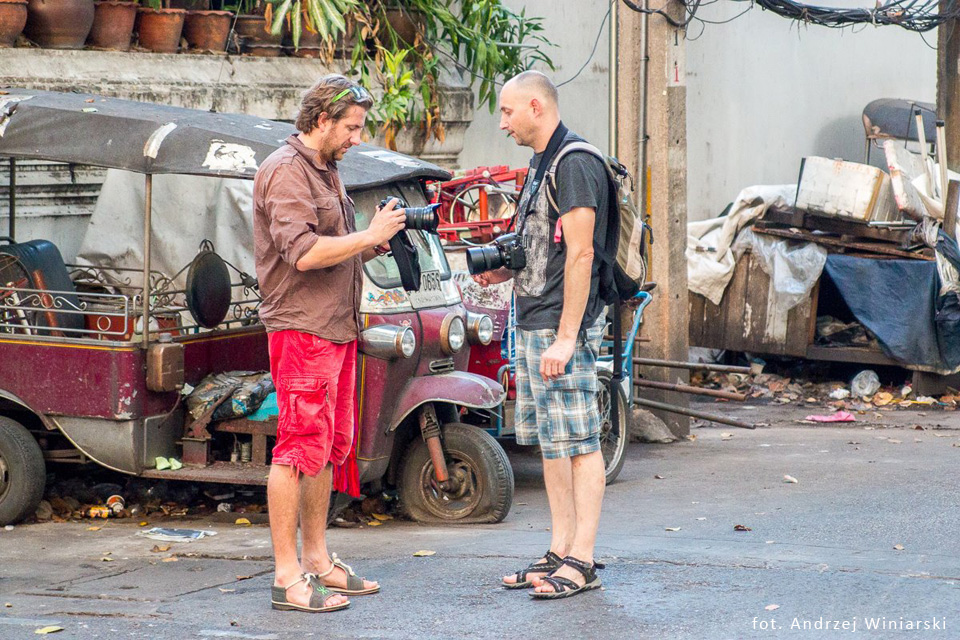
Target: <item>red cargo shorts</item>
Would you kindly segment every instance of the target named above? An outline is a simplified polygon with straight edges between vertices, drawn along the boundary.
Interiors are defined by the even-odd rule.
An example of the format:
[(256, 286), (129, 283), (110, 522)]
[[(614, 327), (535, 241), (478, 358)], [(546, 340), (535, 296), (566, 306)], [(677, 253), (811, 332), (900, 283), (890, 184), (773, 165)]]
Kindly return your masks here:
[(356, 340), (343, 344), (334, 343), (310, 334), (292, 330), (268, 333), (271, 373), (277, 392), (279, 415), (276, 444), (273, 450), (272, 465), (289, 465), (308, 476), (315, 476), (329, 463), (341, 466), (350, 454), (353, 441), (357, 347)]

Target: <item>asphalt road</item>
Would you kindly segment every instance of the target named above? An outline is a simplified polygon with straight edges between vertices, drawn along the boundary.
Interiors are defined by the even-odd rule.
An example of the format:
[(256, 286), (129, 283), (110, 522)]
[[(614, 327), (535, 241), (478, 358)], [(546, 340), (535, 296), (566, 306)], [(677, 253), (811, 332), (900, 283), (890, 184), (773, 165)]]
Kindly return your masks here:
[[(350, 610), (320, 615), (272, 611), (268, 599), (272, 578), (267, 527), (241, 527), (194, 520), (151, 523), (217, 530), (216, 537), (173, 545), (169, 553), (150, 552), (155, 542), (137, 536), (136, 522), (109, 521), (98, 531), (88, 531), (89, 523), (22, 525), (0, 533), (0, 639), (36, 638), (35, 630), (50, 625), (63, 627), (57, 638), (237, 638), (274, 639), (297, 638), (741, 638), (960, 638), (960, 517), (957, 509), (960, 421), (954, 414), (901, 412), (843, 427), (796, 425), (803, 409), (726, 409), (776, 424), (754, 431), (712, 427), (695, 429), (696, 440), (667, 445), (631, 445), (621, 478), (608, 489), (598, 546), (605, 589), (559, 602), (533, 602), (525, 593), (500, 589), (499, 578), (543, 553), (549, 542), (546, 502), (536, 457), (511, 454), (518, 485), (513, 510), (504, 523), (487, 526), (432, 527), (394, 520), (377, 527), (331, 530), (332, 548), (363, 575), (380, 580), (384, 587), (380, 595), (354, 598)], [(417, 550), (436, 551), (432, 557), (413, 557)], [(920, 622), (920, 631), (905, 630), (909, 621)], [(886, 621), (886, 631), (866, 628)]]

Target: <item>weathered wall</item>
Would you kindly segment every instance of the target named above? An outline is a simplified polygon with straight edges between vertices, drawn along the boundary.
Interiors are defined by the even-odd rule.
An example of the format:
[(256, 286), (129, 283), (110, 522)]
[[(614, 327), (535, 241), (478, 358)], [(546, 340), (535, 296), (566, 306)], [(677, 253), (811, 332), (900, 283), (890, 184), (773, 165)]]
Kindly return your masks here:
[[(936, 53), (917, 35), (892, 26), (842, 31), (814, 26), (798, 27), (796, 23), (757, 8), (728, 24), (708, 24), (701, 37), (687, 42), (688, 112), (688, 209), (690, 221), (717, 216), (744, 186), (795, 183), (803, 155), (818, 155), (860, 161), (864, 158), (864, 134), (860, 116), (867, 102), (884, 97), (935, 101), (936, 89)], [(724, 20), (743, 10), (744, 3), (723, 2), (701, 7), (699, 15), (708, 20)], [(936, 31), (924, 35), (928, 43), (936, 47)], [(688, 37), (695, 38), (700, 28), (694, 24)]]

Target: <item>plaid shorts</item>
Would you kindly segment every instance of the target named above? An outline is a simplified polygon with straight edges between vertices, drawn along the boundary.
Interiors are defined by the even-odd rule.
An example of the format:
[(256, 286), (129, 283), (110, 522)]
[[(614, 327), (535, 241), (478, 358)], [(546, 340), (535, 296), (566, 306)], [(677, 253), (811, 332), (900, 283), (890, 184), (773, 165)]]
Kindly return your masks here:
[(517, 329), (515, 429), (517, 443), (523, 445), (540, 445), (544, 459), (553, 459), (588, 454), (600, 450), (599, 435), (600, 423), (596, 397), (598, 389), (596, 364), (606, 319), (602, 316), (597, 322), (578, 338), (577, 346), (565, 374), (551, 381), (545, 381), (540, 374), (541, 355), (556, 341), (556, 331), (552, 329), (530, 330)]

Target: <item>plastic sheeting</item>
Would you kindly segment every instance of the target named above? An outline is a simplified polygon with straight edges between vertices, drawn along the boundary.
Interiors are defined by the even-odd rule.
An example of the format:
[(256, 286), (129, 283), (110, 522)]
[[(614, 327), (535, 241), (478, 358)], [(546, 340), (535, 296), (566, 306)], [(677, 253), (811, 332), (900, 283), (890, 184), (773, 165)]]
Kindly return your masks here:
[(769, 341), (782, 342), (786, 339), (788, 312), (806, 299), (819, 278), (827, 259), (826, 248), (813, 243), (802, 243), (755, 234), (750, 228), (740, 233), (732, 249), (738, 260), (748, 249), (759, 261), (760, 266), (770, 279), (764, 338)]
[(736, 266), (736, 259), (731, 249), (738, 232), (763, 215), (771, 205), (791, 203), (796, 190), (796, 185), (779, 185), (775, 186), (754, 186), (743, 189), (731, 206), (728, 215), (703, 221), (688, 223), (688, 236), (686, 252), (689, 290), (705, 297), (715, 305), (719, 305)]

